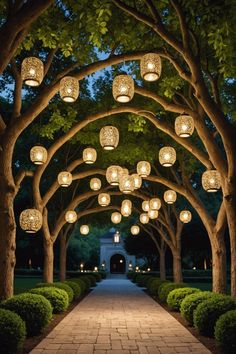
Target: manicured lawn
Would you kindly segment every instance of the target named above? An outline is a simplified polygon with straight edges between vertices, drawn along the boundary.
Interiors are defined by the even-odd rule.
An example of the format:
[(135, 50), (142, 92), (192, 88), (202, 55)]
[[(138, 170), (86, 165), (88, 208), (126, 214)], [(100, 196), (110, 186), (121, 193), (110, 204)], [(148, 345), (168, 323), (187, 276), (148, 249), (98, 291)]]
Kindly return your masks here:
[(210, 283), (202, 283), (194, 282), (192, 283), (187, 283), (189, 286), (200, 289), (203, 291), (212, 291), (212, 284)]
[(42, 282), (42, 278), (40, 277), (24, 277), (16, 276), (14, 282), (14, 293), (17, 294), (21, 293), (30, 289), (31, 288), (33, 288), (37, 283)]

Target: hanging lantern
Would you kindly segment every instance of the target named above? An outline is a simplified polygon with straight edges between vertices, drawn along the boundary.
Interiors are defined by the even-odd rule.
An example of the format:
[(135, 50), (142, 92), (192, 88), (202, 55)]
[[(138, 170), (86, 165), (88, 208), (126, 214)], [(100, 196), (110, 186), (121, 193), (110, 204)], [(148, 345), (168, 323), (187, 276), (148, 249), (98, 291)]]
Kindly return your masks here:
[(150, 176), (151, 170), (151, 166), (149, 162), (147, 161), (139, 161), (137, 164), (137, 172), (139, 175), (139, 176), (144, 178), (148, 176), (149, 174)]
[(40, 229), (42, 226), (42, 214), (36, 209), (27, 209), (21, 212), (19, 220), (20, 226), (25, 232), (30, 233), (35, 233), (40, 230)]
[(44, 67), (43, 62), (39, 59), (35, 57), (28, 57), (23, 60), (21, 68), (21, 76), (24, 83), (29, 86), (39, 86), (41, 83), (43, 79), (44, 73)]
[(95, 191), (98, 191), (101, 187), (101, 180), (98, 178), (92, 178), (90, 181), (90, 188)]
[(132, 202), (130, 200), (126, 199), (122, 201), (121, 210), (121, 214), (125, 217), (127, 217), (131, 215), (132, 211)]
[(217, 192), (221, 187), (221, 178), (220, 173), (216, 170), (206, 170), (202, 175), (202, 185), (205, 191), (206, 190), (208, 192)]
[(128, 194), (134, 191), (134, 180), (132, 176), (133, 175), (128, 175), (124, 174), (120, 177), (119, 182), (119, 187), (120, 191), (124, 193), (124, 194)]
[(159, 210), (161, 207), (161, 200), (158, 198), (152, 198), (151, 200), (150, 198), (149, 206), (150, 204), (150, 209), (157, 210)]
[(125, 174), (128, 175), (129, 174), (129, 170), (127, 168), (123, 168), (123, 173), (121, 174)]
[(118, 185), (119, 183), (119, 179), (122, 174), (123, 174), (123, 168), (117, 165), (111, 165), (113, 166), (109, 166), (106, 171), (106, 178), (109, 184), (114, 185)]
[(116, 243), (120, 243), (120, 235), (119, 231), (116, 231), (113, 236), (113, 242)]
[(148, 211), (148, 215), (150, 219), (157, 219), (159, 214), (158, 210), (155, 210), (151, 209)]
[(143, 224), (147, 224), (149, 221), (149, 217), (147, 213), (141, 213), (140, 215), (140, 219), (139, 217), (141, 223)]
[(192, 117), (188, 115), (179, 115), (175, 120), (175, 131), (177, 135), (184, 138), (188, 137), (192, 135), (194, 130), (194, 121)]
[(78, 97), (79, 93), (79, 81), (75, 78), (70, 76), (66, 76), (60, 80), (60, 96), (63, 101), (68, 102), (75, 102)]
[(117, 224), (121, 222), (122, 216), (119, 212), (113, 212), (111, 215), (111, 221), (115, 224)]
[(100, 131), (100, 143), (102, 147), (106, 150), (111, 150), (115, 149), (118, 145), (119, 141), (119, 132), (117, 128), (113, 126), (104, 126)]
[(83, 150), (83, 161), (87, 164), (92, 164), (96, 161), (97, 157), (97, 153), (95, 149), (93, 148), (87, 148)]
[(37, 165), (41, 165), (45, 163), (47, 160), (47, 151), (43, 146), (37, 145), (35, 146), (33, 146), (30, 151), (30, 159), (33, 163)]
[(77, 220), (77, 214), (74, 210), (70, 210), (68, 211), (67, 211), (65, 215), (65, 219), (67, 223), (75, 223)]
[(115, 77), (113, 81), (112, 90), (113, 96), (115, 100), (122, 103), (126, 103), (130, 101), (133, 98), (134, 94), (134, 82), (132, 77), (126, 74), (122, 74)]
[(159, 154), (159, 161), (162, 166), (166, 167), (170, 167), (175, 163), (176, 159), (176, 152), (174, 148), (172, 147), (164, 147), (160, 149)]
[(191, 212), (187, 210), (183, 210), (182, 212), (181, 210), (179, 217), (181, 222), (185, 223), (189, 223), (191, 221), (192, 217), (192, 216)]
[(138, 235), (140, 231), (140, 227), (137, 225), (133, 225), (131, 228), (131, 234), (134, 235)]
[(110, 195), (106, 193), (100, 193), (98, 196), (98, 203), (102, 206), (108, 206), (110, 203)]
[(141, 188), (142, 184), (142, 180), (141, 176), (140, 176), (136, 173), (135, 173), (131, 175), (133, 177), (134, 183), (134, 188), (135, 190)]
[(141, 75), (144, 80), (149, 81), (155, 81), (159, 79), (161, 72), (161, 60), (160, 56), (154, 53), (148, 53), (141, 58), (140, 63)]
[(81, 225), (80, 228), (80, 233), (83, 235), (88, 235), (89, 231), (89, 226), (85, 224), (86, 225)]
[(172, 204), (176, 201), (177, 197), (177, 193), (173, 190), (168, 190), (164, 192), (164, 201), (168, 204)]
[(58, 182), (60, 185), (60, 186), (64, 187), (68, 187), (72, 182), (72, 174), (70, 172), (66, 171), (63, 171), (58, 174)]
[(143, 201), (142, 203), (142, 207), (143, 211), (147, 211), (145, 212), (149, 211), (150, 208), (149, 201)]

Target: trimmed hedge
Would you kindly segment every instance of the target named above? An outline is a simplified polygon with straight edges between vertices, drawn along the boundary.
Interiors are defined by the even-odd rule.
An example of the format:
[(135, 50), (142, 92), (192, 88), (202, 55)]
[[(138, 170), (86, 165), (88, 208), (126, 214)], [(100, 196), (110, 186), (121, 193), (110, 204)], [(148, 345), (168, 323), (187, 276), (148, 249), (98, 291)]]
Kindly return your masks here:
[(180, 308), (181, 316), (183, 317), (187, 320), (190, 325), (193, 325), (193, 315), (194, 311), (200, 303), (209, 298), (215, 295), (214, 293), (206, 291), (202, 291), (200, 292), (199, 292), (186, 296), (182, 302)]
[(15, 353), (22, 348), (26, 335), (26, 328), (25, 323), (18, 314), (6, 309), (0, 309), (0, 350), (2, 354), (11, 354)]
[(91, 287), (95, 287), (97, 285), (96, 282), (96, 277), (94, 275), (90, 274), (86, 274), (86, 277), (90, 280), (91, 284)]
[(170, 308), (177, 311), (180, 311), (180, 308), (181, 304), (185, 297), (191, 294), (195, 293), (200, 292), (200, 289), (188, 287), (184, 287), (184, 288), (175, 289), (171, 291), (168, 295), (167, 299), (167, 303)]
[(80, 286), (82, 293), (86, 292), (88, 289), (86, 284), (85, 281), (82, 280), (82, 278), (71, 278), (70, 281), (71, 282), (78, 284)]
[(96, 278), (96, 282), (100, 282), (102, 279), (102, 275), (100, 273), (96, 272), (95, 272), (90, 275), (94, 276)]
[(202, 334), (208, 336), (213, 336), (214, 332), (214, 329), (216, 322), (220, 316), (230, 310), (236, 309), (236, 300), (229, 296), (223, 295), (213, 296), (199, 304), (194, 312), (194, 325), (198, 330)]
[(65, 284), (62, 282), (56, 282), (54, 283), (40, 283), (36, 284), (36, 288), (51, 287), (60, 288), (58, 289), (63, 289), (67, 294), (69, 298), (69, 303), (71, 303), (72, 302), (74, 297), (74, 293), (72, 289), (69, 285)]
[(35, 288), (30, 290), (29, 292), (34, 294), (38, 294), (44, 296), (50, 303), (52, 307), (53, 311), (53, 313), (59, 313), (64, 311), (68, 308), (69, 304), (69, 299), (68, 295), (65, 290), (57, 288), (51, 287), (44, 287), (40, 288)]
[(220, 316), (216, 323), (215, 328), (215, 337), (216, 339), (225, 350), (229, 353), (236, 353), (236, 310), (231, 310)]
[(74, 294), (74, 299), (78, 299), (81, 296), (82, 292), (81, 288), (79, 284), (72, 281), (66, 280), (68, 281), (64, 281), (63, 284), (69, 285), (72, 289)]
[(18, 314), (25, 322), (28, 336), (39, 334), (44, 327), (49, 324), (52, 318), (52, 307), (49, 301), (42, 295), (26, 293), (22, 293), (11, 298), (5, 301), (1, 305), (2, 307)]
[(91, 280), (86, 276), (80, 276), (79, 279), (81, 279), (85, 282), (86, 286), (86, 288), (87, 290), (91, 288), (92, 284), (91, 285)]
[(166, 280), (162, 280), (159, 278), (154, 278), (154, 280), (151, 279), (148, 284), (147, 287), (148, 285), (148, 290), (150, 293), (151, 294), (155, 296), (158, 296), (158, 292), (160, 287), (164, 284), (171, 283), (170, 281)]
[(166, 303), (167, 299), (168, 296), (171, 291), (175, 289), (182, 288), (186, 287), (186, 284), (182, 283), (164, 283), (160, 285), (158, 291), (158, 296), (161, 302)]

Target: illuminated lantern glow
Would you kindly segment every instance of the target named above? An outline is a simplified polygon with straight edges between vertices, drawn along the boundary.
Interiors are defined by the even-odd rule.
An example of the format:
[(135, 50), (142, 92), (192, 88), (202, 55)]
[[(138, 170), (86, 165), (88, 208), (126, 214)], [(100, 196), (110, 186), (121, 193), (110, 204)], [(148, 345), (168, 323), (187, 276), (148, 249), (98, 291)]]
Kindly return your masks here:
[(141, 223), (143, 224), (147, 224), (149, 221), (149, 217), (147, 213), (141, 213), (139, 218)]
[(137, 225), (133, 225), (131, 228), (131, 234), (134, 235), (138, 235), (140, 231), (140, 227)]
[(131, 175), (133, 177), (134, 181), (134, 189), (136, 190), (140, 188), (141, 188), (142, 184), (142, 180), (141, 176), (140, 176), (136, 173), (135, 173)]
[(86, 225), (81, 225), (80, 228), (80, 233), (83, 235), (88, 235), (89, 231), (89, 226), (85, 224)]
[(70, 210), (66, 212), (65, 215), (65, 219), (67, 223), (75, 223), (77, 220), (77, 214), (74, 210)]
[(128, 175), (124, 174), (120, 177), (119, 182), (119, 187), (120, 191), (124, 193), (124, 194), (128, 194), (134, 191), (134, 180), (132, 176), (133, 175)]
[(98, 178), (92, 178), (90, 181), (90, 188), (95, 191), (98, 191), (101, 187), (101, 180)]
[(157, 219), (159, 214), (158, 210), (155, 210), (151, 209), (148, 211), (148, 215), (150, 219)]
[(75, 102), (77, 99), (79, 95), (79, 81), (75, 78), (70, 76), (66, 76), (60, 80), (60, 96), (63, 101), (68, 102)]
[(137, 172), (140, 177), (144, 178), (148, 176), (149, 174), (150, 176), (151, 170), (151, 166), (149, 162), (147, 161), (139, 161), (137, 164)]
[(119, 231), (116, 231), (114, 234), (113, 238), (113, 242), (116, 243), (120, 243), (120, 235)]
[(121, 222), (122, 216), (119, 212), (113, 212), (111, 215), (111, 221), (115, 224), (117, 224)]
[(119, 183), (119, 179), (120, 177), (123, 173), (123, 168), (117, 165), (112, 165), (108, 167), (106, 171), (106, 178), (109, 184), (114, 185), (118, 185)]
[(160, 56), (154, 53), (148, 53), (143, 56), (140, 61), (140, 66), (141, 76), (144, 80), (152, 82), (153, 81), (155, 81), (159, 79), (161, 72), (161, 60)]
[(151, 198), (149, 203), (150, 207), (150, 209), (157, 210), (159, 210), (161, 207), (161, 200), (158, 198)]
[(20, 215), (19, 221), (21, 229), (25, 231), (27, 233), (35, 233), (40, 230), (40, 229), (42, 226), (42, 221), (43, 221), (41, 212), (39, 210), (35, 209), (26, 209), (22, 211)]
[(143, 201), (142, 203), (142, 207), (143, 211), (147, 211), (145, 212), (149, 211), (150, 208), (149, 201)]
[(176, 159), (176, 152), (174, 148), (172, 147), (164, 147), (160, 149), (159, 154), (159, 161), (162, 166), (166, 167), (170, 167), (175, 163)]
[(173, 190), (168, 190), (164, 192), (164, 200), (167, 204), (171, 204), (175, 203), (175, 202), (177, 198), (177, 193)]
[(113, 126), (104, 126), (100, 131), (100, 136), (99, 134), (100, 142), (101, 146), (106, 150), (111, 150), (115, 149), (118, 145), (119, 141), (119, 132), (117, 128)]
[(58, 174), (58, 182), (61, 187), (66, 187), (70, 186), (70, 185), (72, 182), (72, 174), (70, 172), (66, 171), (63, 171)]
[(122, 201), (121, 210), (121, 214), (125, 217), (127, 217), (131, 215), (132, 211), (132, 202), (130, 200), (126, 199)]
[(202, 185), (205, 191), (206, 190), (208, 192), (217, 192), (221, 187), (221, 177), (220, 173), (216, 170), (206, 170), (202, 175)]
[(96, 161), (97, 157), (97, 153), (95, 149), (93, 148), (87, 148), (83, 150), (83, 161), (87, 164), (92, 164)]
[(44, 67), (43, 62), (39, 59), (35, 57), (28, 57), (23, 60), (21, 68), (21, 76), (23, 81), (26, 85), (34, 87), (40, 85), (43, 79), (44, 75)]
[(182, 212), (181, 210), (179, 217), (181, 222), (185, 223), (189, 223), (191, 221), (192, 217), (192, 216), (191, 212), (187, 210), (183, 210)]
[(35, 146), (33, 146), (30, 151), (30, 159), (33, 163), (37, 165), (41, 165), (45, 163), (47, 160), (47, 151), (43, 146), (37, 145)]
[(110, 195), (106, 193), (100, 193), (98, 196), (98, 203), (102, 206), (108, 206), (110, 203)]
[(132, 77), (126, 74), (123, 74), (116, 76), (113, 81), (112, 90), (113, 96), (115, 100), (121, 103), (126, 103), (132, 100), (132, 99), (134, 95), (134, 82)]
[(188, 115), (181, 115), (175, 118), (175, 131), (178, 136), (184, 138), (190, 137), (193, 134), (194, 130), (194, 121), (192, 117)]

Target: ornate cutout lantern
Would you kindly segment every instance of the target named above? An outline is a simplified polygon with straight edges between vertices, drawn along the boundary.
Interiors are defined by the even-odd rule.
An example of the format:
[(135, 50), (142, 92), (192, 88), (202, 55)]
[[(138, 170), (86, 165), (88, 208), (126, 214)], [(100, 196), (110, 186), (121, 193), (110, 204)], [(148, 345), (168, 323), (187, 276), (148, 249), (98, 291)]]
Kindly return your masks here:
[(161, 200), (158, 198), (151, 198), (149, 203), (150, 207), (150, 209), (155, 210), (159, 210), (161, 207)]
[(194, 130), (194, 121), (192, 117), (188, 115), (179, 115), (175, 120), (175, 131), (177, 135), (184, 138), (189, 137), (193, 134)]
[(100, 131), (100, 143), (104, 150), (111, 150), (115, 149), (118, 145), (119, 141), (119, 132), (117, 128), (113, 126), (104, 126)]
[(135, 190), (141, 188), (142, 184), (142, 180), (141, 176), (140, 176), (136, 173), (135, 173), (131, 175), (133, 177), (134, 181), (134, 188)]
[(134, 180), (132, 176), (130, 175), (123, 174), (120, 178), (119, 181), (119, 187), (120, 191), (124, 193), (124, 194), (128, 194), (134, 191)]
[(85, 148), (83, 151), (83, 161), (87, 164), (92, 164), (96, 161), (97, 157), (97, 153), (95, 149), (93, 148)]
[(68, 211), (67, 211), (65, 215), (65, 219), (67, 223), (75, 223), (77, 220), (77, 214), (74, 210), (70, 210)]
[(147, 213), (141, 213), (140, 215), (140, 219), (139, 217), (141, 223), (143, 224), (147, 224), (149, 221), (149, 217)]
[(132, 202), (130, 200), (126, 199), (122, 201), (121, 210), (121, 214), (125, 217), (127, 217), (131, 215), (132, 211)]
[(86, 225), (81, 225), (80, 228), (80, 233), (83, 235), (88, 235), (89, 231), (89, 226), (85, 224)]
[(23, 230), (28, 233), (35, 233), (40, 230), (40, 229), (42, 226), (42, 221), (43, 221), (41, 212), (39, 210), (35, 209), (27, 209), (21, 212), (19, 222), (20, 222), (20, 226), (22, 229)]
[(64, 102), (74, 102), (77, 100), (79, 93), (79, 81), (73, 77), (69, 76), (65, 76), (67, 77), (62, 78), (60, 82), (60, 96)]
[(174, 148), (172, 147), (164, 147), (160, 149), (159, 154), (159, 161), (162, 166), (166, 167), (170, 167), (175, 163), (176, 159), (176, 152)]
[(181, 222), (185, 223), (189, 223), (191, 221), (192, 217), (192, 216), (191, 212), (187, 210), (183, 210), (182, 212), (181, 210), (179, 217)]
[(66, 171), (63, 171), (58, 174), (58, 182), (62, 187), (66, 187), (70, 186), (70, 185), (72, 182), (72, 174), (70, 172)]
[(157, 219), (159, 214), (158, 210), (155, 210), (151, 209), (148, 211), (148, 215), (150, 219)]
[(119, 183), (119, 179), (122, 174), (123, 174), (123, 168), (117, 165), (112, 165), (108, 167), (106, 171), (106, 178), (109, 184), (114, 185), (118, 185)]
[(140, 63), (141, 75), (144, 80), (149, 81), (155, 81), (159, 79), (161, 72), (161, 60), (160, 56), (154, 53), (149, 53), (147, 54), (146, 54), (141, 58)]
[(143, 211), (147, 211), (145, 212), (149, 211), (150, 207), (149, 202), (148, 200), (142, 202), (142, 207)]
[(138, 173), (140, 177), (144, 178), (148, 176), (149, 174), (150, 176), (151, 170), (151, 166), (149, 162), (147, 161), (139, 161), (137, 164), (137, 173)]
[(131, 234), (134, 235), (138, 235), (140, 231), (140, 227), (137, 225), (133, 225), (131, 228)]
[(43, 146), (37, 145), (35, 146), (33, 146), (30, 151), (30, 159), (33, 163), (37, 165), (41, 165), (45, 163), (47, 160), (47, 151)]
[(126, 74), (122, 74), (117, 76), (116, 76), (113, 81), (112, 90), (113, 96), (115, 100), (121, 103), (125, 103), (130, 102), (134, 95), (134, 82), (132, 77)]
[(177, 193), (173, 190), (168, 190), (164, 192), (164, 200), (167, 204), (171, 204), (175, 203), (175, 202), (177, 198)]
[(28, 57), (23, 60), (21, 68), (21, 76), (23, 81), (26, 85), (35, 87), (40, 85), (43, 79), (44, 75), (44, 67), (43, 62), (39, 59), (35, 57)]
[(98, 178), (92, 178), (90, 181), (90, 188), (95, 191), (98, 191), (101, 187), (101, 180)]
[(217, 192), (221, 187), (221, 178), (220, 173), (216, 170), (206, 170), (202, 175), (202, 185), (205, 191), (206, 190), (208, 192)]
[(121, 222), (122, 216), (119, 212), (113, 212), (111, 215), (111, 221), (115, 224), (117, 224)]
[(108, 206), (110, 203), (110, 195), (106, 193), (100, 193), (98, 196), (98, 203), (102, 206)]

